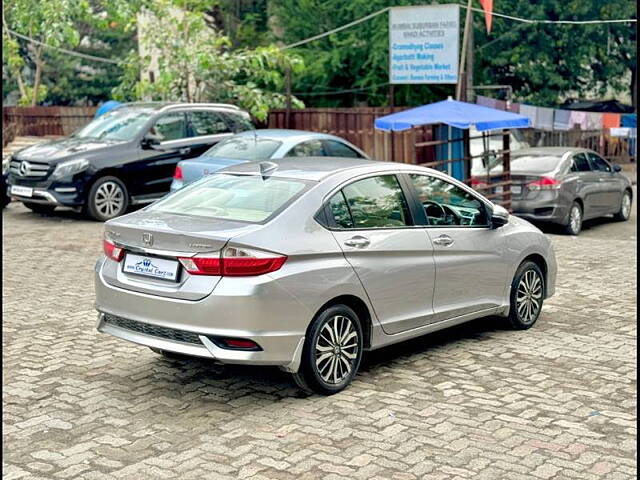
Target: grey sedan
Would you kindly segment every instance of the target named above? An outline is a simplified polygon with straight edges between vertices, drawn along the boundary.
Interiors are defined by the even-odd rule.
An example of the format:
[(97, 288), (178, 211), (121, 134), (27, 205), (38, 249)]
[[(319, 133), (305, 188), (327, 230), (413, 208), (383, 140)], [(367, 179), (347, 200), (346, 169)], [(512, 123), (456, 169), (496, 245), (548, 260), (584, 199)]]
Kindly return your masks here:
[(535, 227), (487, 200), (469, 187), (440, 172), (416, 166), (355, 159), (325, 157), (280, 159), (272, 162), (250, 162), (227, 168), (138, 211), (105, 223), (104, 253), (95, 266), (96, 301), (99, 331), (146, 346), (159, 353), (204, 357), (231, 364), (276, 365), (291, 373), (301, 389), (332, 395), (346, 387), (356, 375), (363, 353), (488, 315), (503, 316), (514, 329), (528, 329), (538, 320), (544, 300), (554, 293), (557, 266), (550, 240)]
[[(616, 220), (625, 221), (629, 218), (633, 196), (632, 185), (627, 176), (623, 174), (619, 165), (612, 164), (591, 150), (565, 147), (542, 147), (518, 150), (511, 159), (512, 193), (512, 207), (514, 214), (532, 221), (561, 224), (569, 235), (579, 235), (584, 220), (612, 214)], [(482, 187), (483, 177), (474, 177), (474, 185)], [(497, 167), (491, 170), (492, 175), (498, 173), (501, 167)]]

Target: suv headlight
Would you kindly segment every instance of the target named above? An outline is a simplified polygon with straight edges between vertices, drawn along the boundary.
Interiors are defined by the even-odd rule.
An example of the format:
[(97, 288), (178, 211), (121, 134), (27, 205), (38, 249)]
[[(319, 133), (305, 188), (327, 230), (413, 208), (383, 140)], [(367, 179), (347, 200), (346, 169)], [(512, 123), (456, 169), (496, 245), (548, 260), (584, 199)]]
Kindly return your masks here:
[(83, 171), (88, 168), (90, 162), (86, 159), (80, 158), (82, 159), (76, 159), (63, 162), (57, 165), (51, 177), (53, 179), (58, 179), (70, 176)]

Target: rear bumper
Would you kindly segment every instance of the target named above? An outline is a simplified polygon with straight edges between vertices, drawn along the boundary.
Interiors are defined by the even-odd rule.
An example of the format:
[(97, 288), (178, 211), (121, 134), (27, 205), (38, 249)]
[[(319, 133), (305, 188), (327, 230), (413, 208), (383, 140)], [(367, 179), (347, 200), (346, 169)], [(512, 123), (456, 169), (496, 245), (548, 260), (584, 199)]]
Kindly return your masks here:
[(513, 214), (530, 221), (539, 222), (548, 222), (562, 224), (566, 224), (569, 212), (569, 207), (558, 198), (550, 198), (552, 199), (528, 200), (512, 200), (512, 206)]
[[(260, 365), (277, 365), (288, 371), (297, 371), (299, 365), (306, 328), (313, 315), (288, 293), (276, 286), (274, 282), (257, 281), (242, 288), (232, 284), (217, 286), (215, 292), (201, 300), (193, 301), (162, 297), (132, 291), (106, 284), (101, 272), (102, 266), (99, 260), (95, 274), (96, 308), (99, 313), (97, 329), (101, 332), (143, 345), (172, 352), (214, 359), (222, 363)], [(140, 323), (150, 327), (147, 331), (153, 331), (153, 327), (190, 334), (196, 340), (190, 343), (179, 341), (166, 335), (149, 334), (115, 325), (107, 321), (105, 314)], [(211, 341), (213, 337), (250, 339), (261, 347), (261, 351), (233, 350), (219, 347)]]

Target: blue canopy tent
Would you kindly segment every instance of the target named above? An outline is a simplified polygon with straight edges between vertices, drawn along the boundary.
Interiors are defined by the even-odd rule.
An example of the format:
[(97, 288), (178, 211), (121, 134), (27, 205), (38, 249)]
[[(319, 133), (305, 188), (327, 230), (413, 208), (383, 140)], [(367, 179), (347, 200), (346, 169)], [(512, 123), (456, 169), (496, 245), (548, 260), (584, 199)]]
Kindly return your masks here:
[[(482, 132), (490, 130), (517, 128), (526, 128), (530, 126), (528, 117), (521, 115), (484, 106), (454, 100), (450, 99), (387, 115), (375, 120), (375, 128), (384, 131), (401, 131), (424, 125), (443, 124), (453, 128), (447, 129), (440, 129), (436, 134), (437, 140), (441, 140), (442, 145), (436, 148), (436, 156), (439, 161), (449, 161), (449, 173), (456, 178), (463, 180), (465, 176), (463, 144), (463, 130), (474, 126), (477, 130)], [(450, 162), (458, 158), (459, 162)]]

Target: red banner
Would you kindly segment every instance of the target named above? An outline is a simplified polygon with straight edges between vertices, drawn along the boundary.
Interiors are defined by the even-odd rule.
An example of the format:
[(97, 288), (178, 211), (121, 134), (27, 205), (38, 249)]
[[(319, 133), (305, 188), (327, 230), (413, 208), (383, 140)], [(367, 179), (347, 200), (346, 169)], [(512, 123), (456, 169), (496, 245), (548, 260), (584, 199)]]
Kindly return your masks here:
[(493, 0), (479, 0), (482, 7), (485, 13), (485, 19), (487, 31), (489, 34), (491, 30), (492, 20)]

